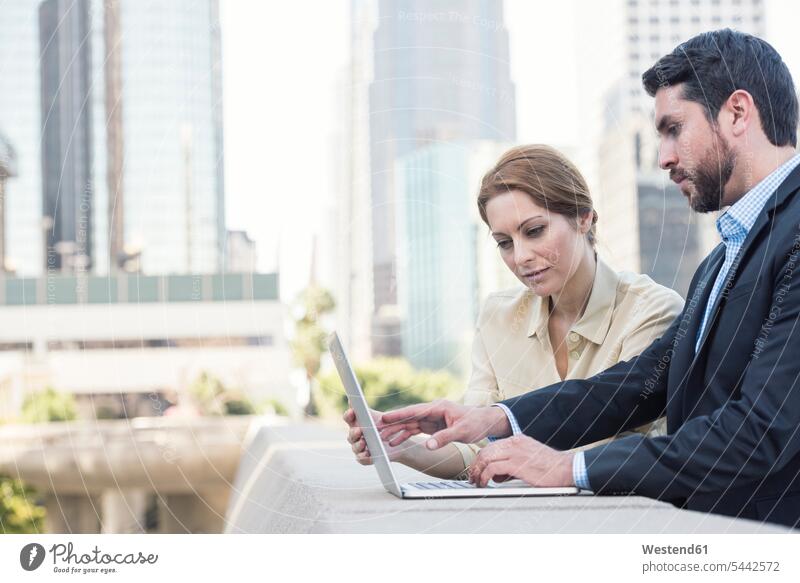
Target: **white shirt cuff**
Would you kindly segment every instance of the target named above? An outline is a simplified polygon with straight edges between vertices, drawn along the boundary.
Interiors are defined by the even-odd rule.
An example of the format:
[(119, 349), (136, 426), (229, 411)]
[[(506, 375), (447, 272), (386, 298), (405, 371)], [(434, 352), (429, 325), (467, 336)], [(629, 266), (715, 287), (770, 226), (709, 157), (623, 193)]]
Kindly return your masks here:
[[(508, 418), (512, 433), (512, 436), (518, 435), (522, 433), (521, 429), (516, 419), (508, 407), (501, 403), (497, 403), (491, 406), (494, 406), (502, 409)], [(488, 438), (489, 441), (494, 441), (501, 438), (490, 436)]]
[(591, 487), (586, 466), (584, 452), (580, 451), (575, 453), (573, 460), (573, 479), (577, 487), (587, 490), (591, 490)]

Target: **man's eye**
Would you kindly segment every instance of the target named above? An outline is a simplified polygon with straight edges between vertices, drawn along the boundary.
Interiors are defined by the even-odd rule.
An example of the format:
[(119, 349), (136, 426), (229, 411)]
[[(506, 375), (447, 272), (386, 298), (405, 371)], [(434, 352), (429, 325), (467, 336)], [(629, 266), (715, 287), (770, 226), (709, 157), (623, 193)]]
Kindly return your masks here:
[(669, 135), (673, 136), (677, 136), (681, 127), (677, 124), (672, 124), (674, 125), (669, 126), (667, 132)]

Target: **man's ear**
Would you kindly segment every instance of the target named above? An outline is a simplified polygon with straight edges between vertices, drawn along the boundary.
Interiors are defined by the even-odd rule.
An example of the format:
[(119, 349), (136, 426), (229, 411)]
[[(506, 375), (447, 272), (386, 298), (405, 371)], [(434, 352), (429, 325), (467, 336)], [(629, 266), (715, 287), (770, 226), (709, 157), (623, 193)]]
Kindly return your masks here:
[(757, 117), (757, 113), (754, 101), (752, 95), (746, 91), (742, 90), (735, 90), (729, 97), (723, 106), (723, 108), (730, 122), (731, 133), (736, 137), (740, 137), (748, 130), (750, 126)]

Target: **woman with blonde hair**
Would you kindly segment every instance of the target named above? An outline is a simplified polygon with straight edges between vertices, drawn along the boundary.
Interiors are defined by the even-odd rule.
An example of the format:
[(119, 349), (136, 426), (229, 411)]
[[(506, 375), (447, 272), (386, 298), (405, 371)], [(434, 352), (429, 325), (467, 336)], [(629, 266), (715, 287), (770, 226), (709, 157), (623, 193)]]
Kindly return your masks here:
[[(587, 378), (617, 363), (635, 357), (663, 332), (682, 309), (683, 301), (677, 293), (652, 281), (647, 275), (613, 271), (596, 253), (595, 225), (598, 220), (586, 182), (575, 166), (557, 150), (545, 145), (527, 145), (508, 150), (483, 177), (477, 199), (479, 214), (490, 230), (504, 263), (525, 286), (489, 295), (480, 313), (473, 343), (472, 374), (462, 402), (467, 405), (486, 405), (570, 378)], [(393, 436), (386, 445), (389, 458), (439, 478), (461, 478), (476, 456), (479, 446), (455, 443), (435, 451), (428, 450), (421, 439), (412, 438), (399, 445), (402, 436)], [(343, 416), (350, 427), (348, 439), (360, 464), (373, 463), (351, 408)], [(639, 431), (655, 430), (647, 426)]]

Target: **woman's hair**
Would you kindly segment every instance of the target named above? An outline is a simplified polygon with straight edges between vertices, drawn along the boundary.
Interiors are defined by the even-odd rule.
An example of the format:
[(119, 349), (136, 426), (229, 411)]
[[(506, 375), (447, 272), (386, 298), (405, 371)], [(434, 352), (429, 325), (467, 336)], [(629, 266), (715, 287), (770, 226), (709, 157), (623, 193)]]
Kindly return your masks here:
[(595, 245), (596, 238), (595, 225), (597, 218), (585, 179), (571, 161), (558, 151), (547, 145), (536, 144), (516, 147), (505, 153), (496, 164), (483, 176), (477, 201), (481, 218), (488, 225), (485, 206), (495, 196), (515, 190), (525, 192), (539, 206), (551, 212), (567, 217), (573, 225), (577, 226), (577, 218), (592, 213), (592, 225), (587, 237), (591, 245)]

